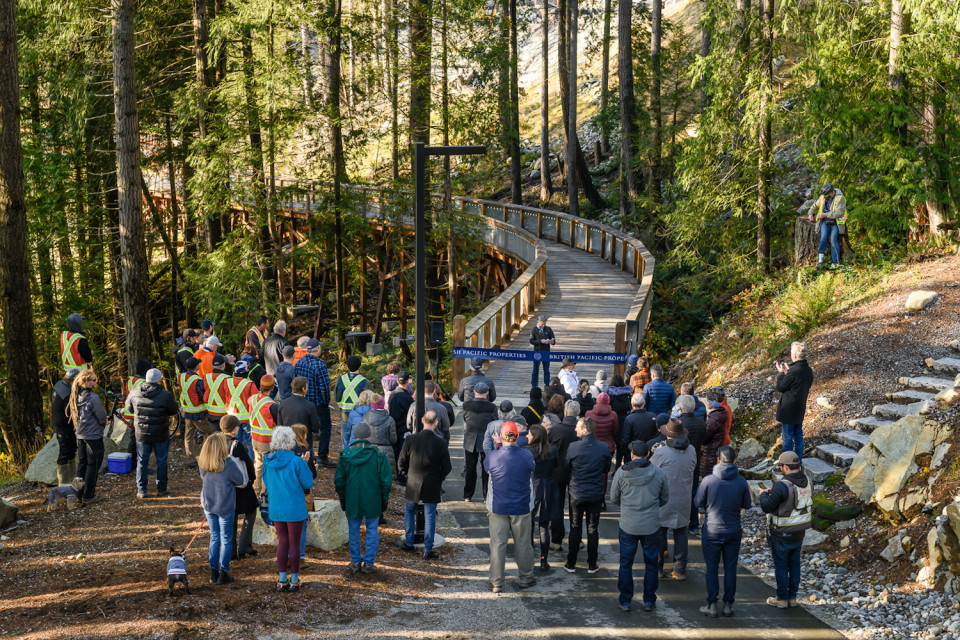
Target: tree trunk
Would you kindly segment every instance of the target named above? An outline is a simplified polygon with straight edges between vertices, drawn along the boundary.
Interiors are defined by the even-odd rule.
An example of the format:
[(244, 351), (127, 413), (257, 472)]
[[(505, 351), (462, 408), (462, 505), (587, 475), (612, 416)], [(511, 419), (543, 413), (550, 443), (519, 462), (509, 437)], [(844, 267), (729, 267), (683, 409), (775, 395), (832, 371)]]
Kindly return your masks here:
[(312, 96), (313, 86), (313, 82), (311, 64), (310, 42), (311, 36), (309, 27), (306, 23), (301, 26), (301, 50), (302, 58), (301, 62), (304, 105), (308, 112), (313, 112), (313, 100)]
[(568, 121), (567, 127), (568, 135), (567, 157), (572, 160), (567, 163), (567, 186), (569, 205), (569, 213), (574, 216), (579, 215), (578, 191), (577, 186), (576, 164), (573, 160), (577, 158), (578, 153), (577, 118), (577, 56), (578, 0), (568, 0), (569, 11), (568, 60), (568, 82), (569, 92)]
[(903, 0), (891, 0), (888, 72), (888, 80), (894, 106), (892, 115), (894, 131), (901, 142), (905, 142), (907, 134), (907, 121), (910, 116), (907, 112), (908, 108), (906, 104), (905, 91), (906, 83), (900, 60), (902, 41), (909, 28), (909, 16), (904, 12)]
[(338, 332), (343, 332), (347, 320), (344, 306), (345, 286), (345, 277), (343, 264), (342, 211), (341, 185), (346, 181), (346, 176), (342, 134), (340, 94), (341, 90), (342, 22), (342, 7), (341, 0), (328, 0), (327, 11), (327, 54), (327, 113), (329, 121), (330, 133), (331, 168), (333, 181), (333, 206), (335, 222), (334, 237), (335, 243), (337, 316)]
[(541, 130), (540, 134), (541, 150), (541, 183), (540, 200), (544, 203), (549, 202), (552, 194), (552, 177), (550, 169), (549, 127), (549, 0), (543, 0), (542, 19), (542, 75), (541, 98)]
[[(164, 123), (166, 142), (166, 155), (168, 174), (168, 181), (170, 192), (174, 250), (179, 254), (178, 241), (178, 233), (181, 225), (177, 189), (176, 174), (173, 151), (171, 119), (168, 114), (164, 118)], [(181, 304), (179, 282), (181, 278), (178, 264), (177, 268), (172, 277), (172, 326), (175, 339), (178, 334)]]
[[(443, 160), (443, 167), (444, 211), (447, 221), (446, 254), (447, 262), (447, 284), (448, 308), (451, 321), (459, 313), (457, 297), (457, 272), (455, 242), (455, 219), (452, 208), (451, 163), (450, 156), (444, 155)], [(441, 0), (441, 65), (442, 75), (441, 98), (442, 102), (441, 109), (443, 144), (447, 147), (450, 143), (448, 58), (448, 36), (447, 0)], [(387, 283), (381, 282), (381, 290), (385, 290)], [(382, 306), (378, 303), (378, 317)], [(379, 321), (375, 327), (379, 333)]]
[(796, 266), (800, 266), (808, 264), (816, 264), (818, 259), (819, 242), (820, 238), (816, 230), (816, 223), (808, 221), (806, 216), (796, 217), (794, 235), (794, 261)]
[(387, 52), (388, 67), (385, 71), (388, 79), (391, 108), (392, 174), (394, 182), (399, 180), (399, 162), (400, 158), (399, 145), (399, 40), (399, 25), (393, 0), (384, 0), (384, 27)]
[(509, 101), (511, 170), (512, 182), (512, 203), (517, 204), (522, 204), (521, 165), (519, 124), (519, 77), (518, 66), (519, 54), (517, 24), (517, 0), (507, 0), (509, 11)]
[[(213, 80), (207, 57), (207, 47), (209, 39), (209, 31), (207, 11), (207, 0), (193, 0), (193, 17), (195, 80), (197, 85), (198, 107), (198, 140), (204, 164), (209, 164), (210, 158), (209, 142), (208, 138), (209, 92), (213, 85)], [(216, 249), (222, 241), (222, 225), (219, 216), (211, 212), (207, 185), (205, 185), (195, 200), (199, 203), (197, 214), (205, 219), (206, 233), (206, 248), (208, 253)]]
[(151, 355), (147, 262), (145, 248), (140, 169), (138, 108), (136, 94), (133, 0), (112, 0), (114, 92), (118, 190), (121, 279), (125, 320), (126, 350), (128, 369), (133, 372), (139, 359), (148, 359)]
[(662, 202), (661, 187), (662, 129), (661, 88), (661, 51), (662, 29), (662, 0), (651, 0), (652, 19), (651, 28), (651, 81), (650, 94), (651, 146), (649, 166), (649, 191), (651, 200), (655, 208)]
[(0, 0), (0, 311), (2, 315), (6, 368), (6, 397), (9, 409), (8, 417), (1, 423), (6, 447), (19, 467), (25, 467), (33, 453), (43, 445), (44, 417), (39, 381), (39, 370), (31, 295), (27, 242), (27, 223), (20, 134), (20, 112), (15, 0)]
[[(701, 18), (700, 32), (701, 38), (701, 45), (700, 56), (705, 59), (709, 56), (711, 47), (712, 25), (707, 19)], [(705, 111), (710, 102), (710, 97), (707, 90), (707, 82), (705, 77), (701, 82), (700, 93), (700, 104), (701, 112)], [(709, 0), (703, 0), (702, 16), (709, 12)]]
[(769, 234), (770, 210), (770, 194), (772, 186), (772, 167), (771, 163), (772, 143), (772, 117), (773, 71), (772, 67), (773, 35), (774, 0), (761, 0), (761, 91), (758, 145), (759, 149), (758, 169), (757, 232), (757, 254), (758, 266), (765, 271), (769, 269), (770, 257)]
[(928, 90), (929, 94), (925, 104), (923, 122), (924, 138), (927, 162), (926, 197), (925, 203), (930, 236), (938, 236), (942, 232), (940, 227), (947, 219), (947, 208), (946, 186), (948, 182), (947, 172), (943, 159), (945, 148), (944, 134), (940, 122), (941, 106), (943, 102), (943, 88), (939, 83), (931, 82)]
[(619, 4), (618, 27), (618, 71), (620, 102), (620, 114), (622, 134), (620, 166), (620, 208), (621, 220), (624, 225), (633, 218), (635, 204), (640, 190), (635, 169), (637, 150), (636, 104), (633, 69), (632, 40), (631, 42), (632, 3), (621, 0)]
[(601, 76), (601, 101), (600, 105), (601, 121), (601, 150), (603, 154), (608, 154), (610, 150), (610, 134), (606, 116), (608, 105), (609, 77), (609, 58), (612, 4), (611, 0), (604, 0)]

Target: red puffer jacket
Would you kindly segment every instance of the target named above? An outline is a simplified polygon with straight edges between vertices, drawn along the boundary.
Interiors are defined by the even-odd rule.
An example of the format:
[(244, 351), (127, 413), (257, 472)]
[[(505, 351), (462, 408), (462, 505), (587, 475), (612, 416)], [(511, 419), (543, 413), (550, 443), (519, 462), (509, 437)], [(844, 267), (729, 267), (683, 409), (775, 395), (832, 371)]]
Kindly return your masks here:
[(595, 434), (596, 439), (607, 444), (612, 455), (616, 450), (617, 435), (619, 430), (619, 420), (617, 415), (610, 407), (610, 399), (608, 393), (600, 393), (597, 399), (597, 402), (593, 409), (586, 413), (586, 417), (590, 417), (593, 421), (595, 425)]

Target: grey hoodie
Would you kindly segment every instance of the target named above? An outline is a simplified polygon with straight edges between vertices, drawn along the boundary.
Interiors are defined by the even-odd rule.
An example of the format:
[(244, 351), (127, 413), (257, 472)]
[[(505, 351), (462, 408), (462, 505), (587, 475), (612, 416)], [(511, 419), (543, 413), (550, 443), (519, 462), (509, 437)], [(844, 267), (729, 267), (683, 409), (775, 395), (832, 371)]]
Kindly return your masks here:
[(83, 333), (82, 324), (83, 318), (79, 313), (74, 313), (69, 315), (66, 322), (68, 330), (74, 333)]
[(620, 505), (620, 529), (631, 535), (648, 535), (658, 532), (660, 528), (660, 508), (669, 502), (669, 491), (667, 479), (663, 471), (645, 459), (636, 459), (622, 466), (614, 475), (611, 492), (611, 503)]
[[(87, 440), (102, 439), (107, 419), (107, 415), (99, 396), (93, 391), (89, 389), (84, 389), (79, 392), (77, 400), (78, 417), (73, 422), (77, 438)], [(69, 406), (67, 412), (69, 413)]]
[(397, 472), (396, 458), (393, 446), (397, 441), (397, 436), (395, 422), (386, 409), (372, 409), (363, 416), (362, 422), (370, 426), (371, 434), (369, 442), (376, 445), (386, 455), (395, 476)]

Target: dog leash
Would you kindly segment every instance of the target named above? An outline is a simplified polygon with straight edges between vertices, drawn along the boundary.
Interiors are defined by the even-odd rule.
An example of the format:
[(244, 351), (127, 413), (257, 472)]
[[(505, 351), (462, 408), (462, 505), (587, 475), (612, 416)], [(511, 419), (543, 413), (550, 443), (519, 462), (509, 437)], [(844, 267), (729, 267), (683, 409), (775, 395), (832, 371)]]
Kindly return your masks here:
[(207, 520), (202, 520), (198, 528), (193, 537), (184, 550), (182, 554), (186, 554), (190, 547), (193, 543), (199, 534)]

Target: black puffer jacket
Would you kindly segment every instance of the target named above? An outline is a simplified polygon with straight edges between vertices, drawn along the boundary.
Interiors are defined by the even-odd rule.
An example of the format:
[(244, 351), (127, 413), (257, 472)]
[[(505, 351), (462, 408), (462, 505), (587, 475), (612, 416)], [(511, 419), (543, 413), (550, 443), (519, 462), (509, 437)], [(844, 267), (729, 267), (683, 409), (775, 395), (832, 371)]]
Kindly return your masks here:
[(603, 499), (605, 486), (604, 476), (609, 470), (611, 459), (611, 455), (607, 444), (596, 439), (593, 434), (584, 435), (579, 441), (570, 444), (566, 456), (570, 470), (569, 490), (571, 498), (582, 501), (599, 501)]
[(640, 440), (646, 442), (655, 438), (658, 432), (656, 424), (656, 415), (641, 409), (635, 409), (626, 416), (624, 420), (620, 435), (619, 443), (626, 446), (635, 441)]
[(776, 382), (776, 390), (782, 393), (778, 403), (776, 418), (780, 423), (798, 425), (803, 423), (809, 392), (813, 382), (813, 372), (804, 358), (791, 363), (786, 373), (781, 373)]
[(157, 384), (145, 382), (131, 392), (126, 401), (126, 407), (135, 416), (133, 421), (138, 442), (147, 443), (159, 443), (169, 439), (170, 435), (169, 430), (170, 418), (178, 414), (178, 406), (172, 394)]

